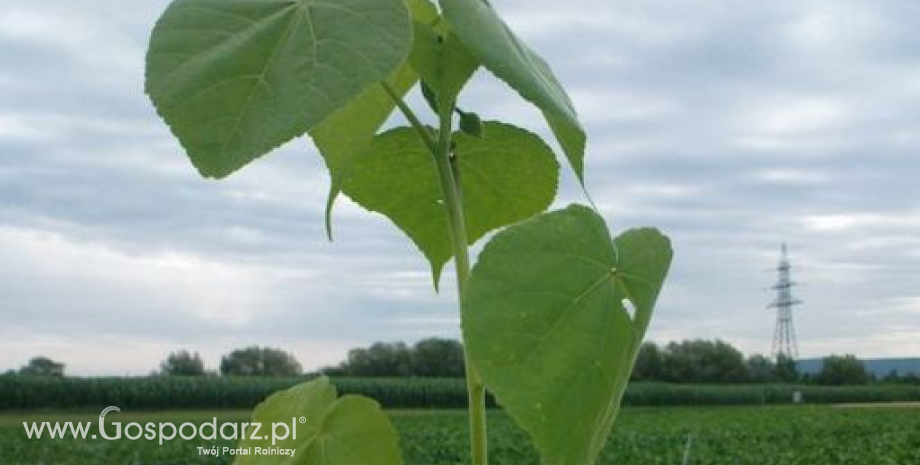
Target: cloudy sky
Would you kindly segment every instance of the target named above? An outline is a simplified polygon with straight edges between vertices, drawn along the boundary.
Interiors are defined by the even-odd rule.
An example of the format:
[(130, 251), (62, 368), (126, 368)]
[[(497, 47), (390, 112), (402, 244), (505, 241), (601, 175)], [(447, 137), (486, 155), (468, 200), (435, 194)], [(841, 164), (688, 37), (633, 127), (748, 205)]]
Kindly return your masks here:
[[(655, 224), (672, 236), (677, 255), (650, 332), (651, 339), (724, 338), (747, 352), (769, 352), (775, 316), (767, 305), (780, 243), (788, 241), (803, 303), (795, 317), (803, 356), (848, 352), (864, 357), (920, 355), (920, 33), (916, 27), (920, 4), (914, 0), (729, 2), (492, 0), (516, 30), (550, 61), (570, 91), (589, 133), (588, 186), (613, 229)], [(149, 32), (167, 0), (4, 0), (0, 17), (0, 371), (17, 367), (38, 353), (62, 360), (76, 374), (145, 374), (173, 349), (199, 350), (213, 369), (222, 353), (251, 343), (291, 349), (307, 368), (336, 363), (349, 348), (376, 341), (459, 335), (454, 292), (433, 293), (425, 260), (388, 220), (340, 200), (335, 216), (336, 242), (325, 241), (321, 217), (329, 179), (309, 140), (298, 140), (221, 183), (200, 179), (143, 94), (143, 56)], [(503, 118), (546, 134), (540, 115), (482, 70), (460, 103), (488, 118)], [(570, 173), (565, 173), (557, 206), (582, 199)]]

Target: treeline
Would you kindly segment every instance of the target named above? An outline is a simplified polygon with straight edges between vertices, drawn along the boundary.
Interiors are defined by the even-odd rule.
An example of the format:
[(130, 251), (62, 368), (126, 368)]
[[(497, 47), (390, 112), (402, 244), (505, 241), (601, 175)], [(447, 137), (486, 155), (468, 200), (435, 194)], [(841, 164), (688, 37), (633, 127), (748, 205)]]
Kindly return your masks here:
[[(783, 357), (776, 360), (760, 355), (747, 356), (727, 342), (719, 340), (686, 340), (661, 345), (651, 342), (644, 343), (638, 353), (632, 377), (632, 381), (684, 384), (784, 384), (863, 385), (875, 382), (889, 384), (920, 384), (920, 375), (893, 372), (876, 380), (862, 362), (853, 355), (834, 355), (825, 357), (818, 373), (800, 373), (794, 360)], [(464, 376), (464, 351), (461, 343), (450, 339), (428, 338), (411, 345), (400, 342), (377, 342), (367, 347), (352, 349), (339, 365), (322, 369), (317, 373), (337, 377), (374, 377), (460, 378)], [(302, 374), (302, 367), (293, 355), (280, 349), (253, 346), (232, 351), (222, 357), (218, 371), (207, 371), (199, 354), (181, 350), (168, 355), (154, 374), (160, 376), (296, 377)], [(59, 377), (64, 376), (64, 364), (44, 357), (36, 357), (18, 371), (7, 374)]]
[(464, 376), (464, 350), (461, 343), (453, 339), (427, 338), (410, 346), (402, 342), (377, 342), (366, 348), (357, 348), (349, 351), (345, 360), (339, 366), (320, 369), (321, 373), (332, 376), (381, 377), (412, 377), (459, 378)]
[[(719, 340), (687, 340), (660, 345), (652, 342), (645, 342), (638, 353), (631, 381), (689, 384), (806, 384), (829, 385), (861, 385), (877, 382), (892, 384), (920, 384), (920, 377), (915, 374), (899, 374), (895, 372), (876, 380), (859, 359), (852, 355), (832, 355), (824, 358), (820, 371), (814, 374), (800, 373), (794, 360), (784, 357), (775, 360), (760, 354), (747, 356), (727, 342)], [(401, 342), (377, 342), (368, 347), (351, 350), (341, 365), (322, 369), (321, 373), (333, 376), (384, 377), (463, 377), (463, 347), (459, 341), (433, 338), (423, 340), (411, 346)]]
[[(302, 374), (302, 366), (292, 354), (276, 348), (253, 346), (239, 349), (222, 356), (218, 371), (208, 371), (199, 353), (182, 350), (171, 353), (160, 363), (159, 369), (150, 375), (155, 376), (219, 376), (294, 377)], [(44, 356), (38, 356), (33, 358), (25, 365), (18, 370), (8, 370), (5, 375), (12, 376), (64, 377), (66, 365)]]
[(649, 341), (643, 344), (638, 354), (632, 377), (633, 381), (652, 381), (668, 383), (713, 384), (758, 384), (771, 383), (794, 384), (812, 384), (832, 386), (847, 385), (864, 385), (876, 382), (891, 384), (920, 384), (920, 376), (911, 373), (903, 374), (893, 372), (880, 379), (876, 379), (863, 362), (853, 355), (831, 355), (823, 358), (820, 370), (816, 373), (800, 373), (793, 359), (781, 356), (777, 360), (758, 354), (745, 357), (741, 351), (721, 340), (687, 340), (680, 342), (672, 342), (662, 346)]

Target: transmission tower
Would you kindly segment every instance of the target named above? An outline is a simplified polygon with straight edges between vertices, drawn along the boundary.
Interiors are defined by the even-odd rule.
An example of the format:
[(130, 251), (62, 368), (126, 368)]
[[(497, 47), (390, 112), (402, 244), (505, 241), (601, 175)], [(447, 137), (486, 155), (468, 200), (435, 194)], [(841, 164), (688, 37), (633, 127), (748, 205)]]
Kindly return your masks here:
[(781, 245), (781, 257), (777, 268), (778, 278), (777, 283), (770, 288), (776, 291), (776, 298), (767, 308), (777, 308), (776, 323), (772, 347), (772, 355), (777, 361), (781, 355), (793, 360), (798, 357), (798, 351), (793, 320), (792, 308), (796, 305), (801, 304), (801, 301), (795, 298), (792, 293), (792, 288), (797, 285), (790, 277), (791, 265), (788, 256), (786, 244)]

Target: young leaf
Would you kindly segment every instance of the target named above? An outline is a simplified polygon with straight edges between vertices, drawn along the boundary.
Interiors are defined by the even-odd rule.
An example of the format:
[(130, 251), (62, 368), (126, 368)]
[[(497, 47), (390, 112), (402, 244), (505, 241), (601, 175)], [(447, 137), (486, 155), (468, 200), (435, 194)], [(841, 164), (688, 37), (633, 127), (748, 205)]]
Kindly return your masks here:
[[(479, 65), (475, 58), (459, 40), (456, 36), (443, 27), (431, 26), (417, 22), (413, 25), (414, 31), (414, 44), (410, 57), (413, 68), (420, 74), (422, 80), (427, 86), (429, 91), (433, 93), (435, 102), (434, 109), (442, 105), (451, 105), (454, 101), (462, 88), (475, 72)], [(431, 99), (426, 96), (431, 105)]]
[(550, 127), (554, 133), (579, 179), (583, 181), (583, 165), (586, 137), (570, 99), (545, 61), (520, 40), (513, 33), (485, 0), (439, 0), (445, 19), (462, 42), (481, 64), (517, 91), (526, 99), (541, 109)]
[[(497, 122), (486, 122), (483, 126), (483, 138), (479, 139), (460, 133), (454, 134), (456, 163), (463, 195), (464, 212), (470, 244), (490, 231), (544, 211), (554, 198), (558, 181), (558, 165), (552, 152), (539, 137), (520, 128)], [(409, 236), (429, 260), (436, 286), (443, 266), (452, 256), (448, 225), (442, 192), (431, 153), (411, 128), (398, 128), (379, 135), (374, 141), (370, 150), (353, 165), (343, 186), (343, 192), (366, 209), (384, 214)]]
[(304, 133), (350, 101), (371, 84), (383, 81), (392, 75), (405, 59), (411, 45), (411, 26), (405, 2), (398, 0), (175, 0), (163, 14), (153, 31), (147, 56), (146, 89), (158, 111), (179, 140), (202, 175), (208, 177), (224, 177), (274, 148)]
[(422, 82), (420, 87), (422, 95), (429, 107), (433, 113), (438, 114), (438, 108), (437, 97), (434, 90), (429, 86), (423, 82)]
[[(375, 401), (364, 397), (347, 395), (337, 399), (336, 388), (324, 377), (274, 394), (259, 405), (254, 412), (252, 421), (262, 423), (260, 440), (253, 440), (251, 428), (240, 442), (240, 447), (249, 449), (253, 447), (291, 449), (296, 451), (293, 457), (283, 455), (267, 456), (251, 454), (237, 457), (235, 465), (281, 465), (294, 463), (305, 465), (402, 465), (396, 430)], [(284, 424), (288, 428), (286, 438), (279, 440), (279, 436), (285, 436), (285, 428), (273, 428), (274, 423)], [(273, 431), (277, 432), (273, 445)]]
[[(654, 229), (630, 230), (612, 241), (602, 218), (586, 207), (573, 205), (565, 209), (543, 214), (499, 232), (485, 247), (473, 269), (463, 296), (463, 333), (472, 361), (487, 387), (516, 422), (531, 435), (546, 465), (584, 465), (593, 463), (604, 444), (612, 426), (639, 347), (672, 256), (669, 240)], [(624, 299), (636, 310), (631, 318), (624, 305)]]
[(459, 122), (459, 127), (462, 132), (468, 135), (478, 138), (482, 138), (482, 122), (478, 114), (471, 112), (461, 112)]

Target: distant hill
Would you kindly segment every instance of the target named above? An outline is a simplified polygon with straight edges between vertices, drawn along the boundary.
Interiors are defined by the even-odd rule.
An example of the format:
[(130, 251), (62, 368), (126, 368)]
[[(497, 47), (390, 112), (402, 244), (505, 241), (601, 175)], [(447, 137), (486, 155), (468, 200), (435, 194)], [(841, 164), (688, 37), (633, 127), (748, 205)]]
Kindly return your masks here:
[[(877, 377), (883, 377), (895, 369), (900, 374), (905, 374), (912, 373), (920, 375), (920, 357), (912, 358), (890, 358), (868, 359), (861, 359), (867, 369)], [(802, 359), (797, 361), (797, 368), (800, 373), (814, 374), (820, 371), (822, 364), (822, 358), (811, 358), (809, 359)]]

